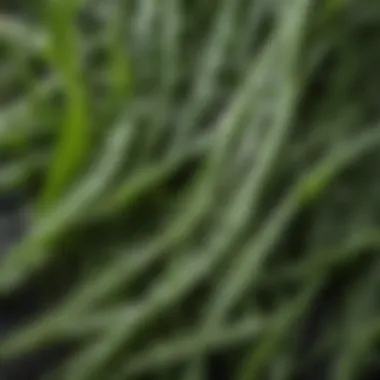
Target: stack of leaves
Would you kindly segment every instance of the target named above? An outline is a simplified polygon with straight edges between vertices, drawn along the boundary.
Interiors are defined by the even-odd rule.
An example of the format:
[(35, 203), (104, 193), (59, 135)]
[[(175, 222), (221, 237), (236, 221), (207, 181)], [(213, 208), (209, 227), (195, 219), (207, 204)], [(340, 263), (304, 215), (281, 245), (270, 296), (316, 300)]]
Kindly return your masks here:
[(69, 348), (57, 365), (45, 372), (46, 379), (90, 380), (159, 379), (304, 380), (316, 373), (318, 379), (365, 379), (377, 370), (378, 353), (380, 270), (380, 180), (377, 176), (380, 159), (380, 53), (380, 3), (376, 0), (42, 0), (25, 2), (4, 1), (0, 22), (0, 194), (21, 194), (27, 227), (24, 235), (0, 260), (0, 299), (11, 299), (23, 292), (33, 293), (34, 312), (11, 329), (1, 341), (0, 354), (5, 361), (56, 347)]

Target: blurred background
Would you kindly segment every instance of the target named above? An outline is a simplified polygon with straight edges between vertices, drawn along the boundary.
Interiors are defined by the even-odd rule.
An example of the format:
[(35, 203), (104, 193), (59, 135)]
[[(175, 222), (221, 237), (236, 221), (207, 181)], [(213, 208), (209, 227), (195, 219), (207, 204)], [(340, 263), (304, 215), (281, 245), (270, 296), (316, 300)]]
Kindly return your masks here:
[(380, 3), (375, 0), (1, 0), (0, 5), (0, 380), (209, 380), (338, 380), (371, 379), (380, 376), (379, 348), (380, 328), (380, 176)]

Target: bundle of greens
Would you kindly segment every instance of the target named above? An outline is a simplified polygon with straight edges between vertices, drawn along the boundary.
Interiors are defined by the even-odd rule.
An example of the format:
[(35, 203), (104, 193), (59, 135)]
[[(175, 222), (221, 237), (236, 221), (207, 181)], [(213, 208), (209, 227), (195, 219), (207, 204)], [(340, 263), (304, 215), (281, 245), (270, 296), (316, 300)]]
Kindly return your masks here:
[(380, 4), (373, 0), (132, 0), (42, 0), (30, 2), (4, 2), (0, 20), (0, 194), (20, 194), (27, 226), (24, 236), (0, 258), (0, 298), (9, 300), (32, 290), (35, 311), (7, 332), (0, 345), (0, 355), (6, 362), (57, 347), (68, 348), (56, 363), (37, 378), (78, 380), (171, 379), (191, 380), (310, 379), (360, 379), (376, 374), (380, 277), (379, 244), (380, 181), (377, 176), (380, 159), (380, 51)]

